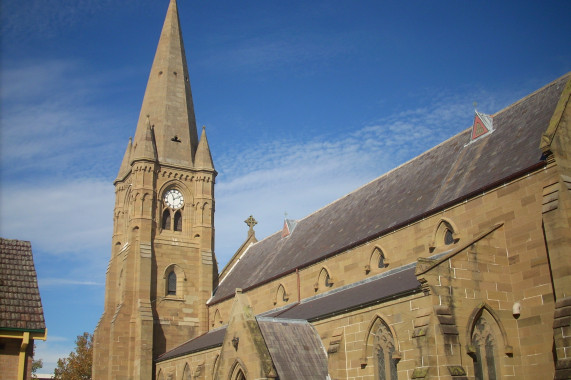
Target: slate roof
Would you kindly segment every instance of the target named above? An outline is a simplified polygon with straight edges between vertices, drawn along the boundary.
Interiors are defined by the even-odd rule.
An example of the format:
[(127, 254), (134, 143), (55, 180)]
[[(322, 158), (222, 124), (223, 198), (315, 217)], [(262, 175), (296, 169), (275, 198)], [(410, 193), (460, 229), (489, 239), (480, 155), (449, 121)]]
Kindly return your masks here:
[(420, 284), (415, 275), (416, 262), (357, 283), (303, 301), (299, 304), (274, 315), (279, 318), (300, 319), (311, 321), (325, 318), (332, 315), (346, 312), (353, 309), (360, 308), (392, 298), (397, 298), (404, 295), (420, 291)]
[(471, 127), (410, 161), (299, 221), (293, 233), (283, 239), (279, 231), (251, 246), (237, 264), (221, 281), (209, 303), (211, 305), (232, 297), (236, 288), (241, 288), (245, 291), (341, 252), (433, 213), (450, 205), (494, 187), (543, 165), (542, 153), (539, 147), (541, 135), (547, 128), (551, 117), (570, 74), (568, 74), (492, 116), (495, 132), (470, 144)]
[[(305, 300), (298, 304), (291, 304), (284, 308), (273, 310), (258, 316), (258, 321), (262, 318), (270, 318), (286, 321), (292, 319), (313, 321), (346, 311), (363, 307), (390, 299), (420, 291), (420, 284), (416, 278), (415, 273), (416, 263), (412, 263), (357, 282)], [(159, 357), (158, 362), (222, 345), (226, 331), (226, 327), (221, 327), (189, 341)], [(432, 257), (442, 256), (441, 254)]]
[(327, 356), (325, 349), (317, 332), (313, 326), (306, 321), (300, 320), (289, 320), (258, 317), (257, 321), (277, 372), (279, 379), (312, 380), (325, 380), (328, 376)]
[(46, 328), (40, 295), (38, 287), (31, 246), (31, 242), (0, 238), (0, 329), (14, 329), (28, 331), (40, 331)]
[(195, 352), (202, 351), (211, 348), (221, 346), (223, 342), (226, 331), (226, 327), (222, 327), (215, 330), (212, 330), (196, 338), (190, 340), (158, 357), (157, 361), (162, 361), (188, 354)]

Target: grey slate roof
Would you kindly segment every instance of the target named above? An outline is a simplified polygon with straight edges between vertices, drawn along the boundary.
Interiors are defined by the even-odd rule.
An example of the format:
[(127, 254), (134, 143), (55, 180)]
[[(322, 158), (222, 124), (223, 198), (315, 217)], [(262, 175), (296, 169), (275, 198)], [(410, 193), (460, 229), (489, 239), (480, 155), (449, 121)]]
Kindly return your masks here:
[(300, 320), (289, 320), (258, 317), (257, 321), (271, 356), (280, 380), (325, 380), (328, 374), (327, 357), (325, 349), (317, 332), (313, 326), (306, 321)]
[(312, 321), (324, 318), (335, 314), (362, 307), (392, 298), (397, 298), (403, 295), (420, 291), (420, 284), (415, 275), (416, 262), (364, 281), (345, 287), (338, 291), (333, 291), (318, 297), (307, 300), (303, 300), (300, 304), (274, 315), (279, 318), (302, 319)]
[[(414, 275), (416, 264), (412, 263), (364, 280), (323, 294), (306, 300), (299, 304), (293, 304), (286, 307), (265, 313), (257, 318), (271, 317), (276, 320), (284, 319), (284, 323), (289, 319), (306, 320), (311, 321), (349, 310), (367, 306), (391, 298), (398, 297), (415, 292), (420, 291), (420, 284)], [(221, 327), (189, 341), (178, 347), (160, 356), (157, 361), (162, 361), (222, 345), (226, 331), (226, 327)]]
[(251, 246), (234, 268), (223, 278), (209, 303), (211, 305), (233, 296), (236, 287), (247, 290), (357, 245), (465, 199), (543, 165), (542, 153), (539, 146), (541, 136), (547, 127), (569, 75), (568, 74), (494, 115), (494, 133), (468, 144), (470, 140), (471, 128), (466, 130), (392, 171), (299, 221), (293, 233), (284, 239), (279, 231)]
[(38, 287), (31, 246), (31, 242), (0, 238), (0, 329), (14, 329), (28, 331), (46, 330), (45, 323), (40, 295)]
[(161, 361), (204, 350), (215, 347), (221, 346), (223, 342), (226, 331), (226, 326), (210, 331), (196, 338), (192, 339), (173, 349), (161, 355), (156, 361)]

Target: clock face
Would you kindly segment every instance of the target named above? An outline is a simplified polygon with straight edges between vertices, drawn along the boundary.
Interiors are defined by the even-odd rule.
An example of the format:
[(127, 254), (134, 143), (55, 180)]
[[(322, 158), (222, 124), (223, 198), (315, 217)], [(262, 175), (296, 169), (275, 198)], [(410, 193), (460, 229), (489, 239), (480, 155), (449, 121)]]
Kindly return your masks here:
[(173, 209), (178, 209), (182, 207), (184, 205), (184, 201), (183, 196), (180, 191), (179, 191), (175, 189), (171, 189), (166, 192), (164, 196), (164, 201), (167, 206)]

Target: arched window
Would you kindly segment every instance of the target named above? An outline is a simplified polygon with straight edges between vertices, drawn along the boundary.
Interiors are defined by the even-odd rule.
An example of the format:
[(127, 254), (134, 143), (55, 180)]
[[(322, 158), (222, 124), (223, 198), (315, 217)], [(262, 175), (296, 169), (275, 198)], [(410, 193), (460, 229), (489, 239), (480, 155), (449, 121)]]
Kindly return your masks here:
[(332, 287), (333, 285), (332, 279), (331, 278), (329, 274), (329, 273), (326, 272), (324, 281), (324, 285), (327, 287)]
[(368, 264), (365, 265), (365, 274), (369, 274), (370, 272), (377, 273), (379, 269), (384, 269), (389, 266), (389, 260), (385, 254), (384, 250), (380, 246), (375, 246), (372, 251), (369, 257)]
[(180, 210), (177, 210), (174, 216), (174, 231), (182, 231), (182, 214)]
[(316, 292), (321, 288), (322, 289), (326, 288), (331, 287), (334, 285), (334, 281), (325, 267), (323, 267), (320, 272), (317, 281), (314, 285), (314, 288)]
[(162, 229), (165, 230), (170, 230), (171, 228), (171, 216), (170, 211), (169, 209), (165, 209), (163, 212), (162, 219)]
[(384, 322), (380, 323), (375, 333), (374, 347), (376, 374), (377, 374), (376, 378), (380, 380), (397, 380), (397, 361), (393, 356), (395, 352), (395, 345), (394, 338), (388, 326)]
[(246, 373), (241, 364), (240, 365), (241, 361), (238, 359), (236, 363), (235, 363), (231, 372), (230, 380), (245, 380), (247, 379), (245, 373)]
[(288, 301), (289, 297), (282, 283), (278, 287), (274, 301), (274, 305), (279, 305), (283, 304)]
[(223, 324), (223, 321), (219, 310), (217, 308), (216, 311), (215, 311), (212, 323), (212, 327), (217, 327)]
[(192, 377), (190, 368), (188, 364), (186, 364), (184, 369), (182, 379), (185, 380), (192, 380)]
[(454, 243), (454, 240), (453, 233), (450, 228), (449, 230), (448, 227), (445, 231), (444, 236), (444, 244), (446, 245), (450, 245)]
[(174, 270), (169, 273), (167, 283), (167, 295), (176, 295), (177, 287), (177, 278), (176, 274)]
[(385, 266), (385, 256), (383, 252), (381, 251), (379, 255), (378, 262), (378, 268), (384, 268)]
[(246, 380), (246, 378), (242, 370), (239, 370), (237, 374), (236, 375), (235, 379), (238, 380)]
[(483, 311), (481, 315), (474, 324), (471, 339), (472, 346), (474, 350), (472, 356), (474, 363), (474, 374), (476, 380), (494, 380), (500, 378), (498, 362), (496, 358), (499, 352), (498, 348), (498, 344), (492, 323), (493, 318), (489, 318), (487, 311)]
[(438, 247), (449, 246), (458, 243), (460, 238), (457, 230), (452, 221), (448, 219), (442, 219), (438, 224), (433, 235), (433, 239), (431, 242), (429, 247), (432, 252)]

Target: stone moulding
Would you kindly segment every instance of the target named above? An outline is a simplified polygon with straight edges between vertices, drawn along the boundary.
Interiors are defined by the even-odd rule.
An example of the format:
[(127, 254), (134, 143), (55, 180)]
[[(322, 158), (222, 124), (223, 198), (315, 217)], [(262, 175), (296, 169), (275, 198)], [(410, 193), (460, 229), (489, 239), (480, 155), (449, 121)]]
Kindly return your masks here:
[(442, 263), (450, 259), (459, 253), (463, 251), (503, 226), (503, 223), (499, 223), (494, 225), (486, 231), (478, 235), (469, 241), (459, 246), (451, 252), (444, 256), (439, 259), (433, 261), (433, 263), (429, 263), (427, 259), (421, 258), (418, 259), (417, 269), (415, 273), (421, 283), (425, 283), (427, 280), (419, 276), (421, 276), (428, 272)]

